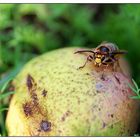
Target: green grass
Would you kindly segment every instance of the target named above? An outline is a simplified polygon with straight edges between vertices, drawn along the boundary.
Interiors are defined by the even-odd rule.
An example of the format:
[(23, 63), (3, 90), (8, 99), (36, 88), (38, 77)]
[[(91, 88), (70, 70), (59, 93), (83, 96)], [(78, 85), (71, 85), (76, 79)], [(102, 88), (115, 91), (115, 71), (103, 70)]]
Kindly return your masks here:
[(97, 46), (101, 42), (105, 40), (116, 43), (120, 48), (128, 51), (126, 57), (129, 62), (132, 69), (132, 75), (139, 85), (140, 83), (140, 54), (139, 56), (140, 48), (140, 44), (139, 40), (140, 30), (139, 26), (140, 20), (139, 16), (140, 14), (140, 4), (135, 5), (135, 4), (106, 5), (97, 5), (63, 4), (38, 4), (40, 5), (32, 4), (0, 4), (0, 64), (0, 80), (4, 78), (2, 75), (14, 69), (19, 65), (25, 63), (31, 59), (41, 54), (55, 49), (62, 48), (68, 46), (77, 46), (93, 48)]
[(0, 124), (1, 134), (0, 135), (3, 136), (7, 136), (7, 134), (5, 124), (5, 114), (6, 112), (4, 111), (8, 111), (8, 106), (7, 101), (5, 104), (4, 99), (5, 99), (12, 94), (14, 94), (14, 92), (13, 91), (9, 92), (7, 92), (9, 86), (9, 82), (10, 83), (12, 79), (9, 80), (4, 84), (1, 86), (0, 93)]
[(131, 89), (136, 95), (135, 96), (131, 96), (130, 98), (135, 99), (139, 99), (140, 101), (140, 89), (134, 79), (132, 79), (133, 85), (135, 86), (133, 86), (130, 84), (127, 85), (131, 88)]

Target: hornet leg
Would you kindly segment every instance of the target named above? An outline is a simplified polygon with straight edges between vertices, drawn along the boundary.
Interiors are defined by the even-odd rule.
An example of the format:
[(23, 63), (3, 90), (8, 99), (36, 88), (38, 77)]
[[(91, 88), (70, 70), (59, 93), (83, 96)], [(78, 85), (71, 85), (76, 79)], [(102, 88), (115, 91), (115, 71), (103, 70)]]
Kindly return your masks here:
[(81, 65), (78, 69), (84, 68), (88, 62), (89, 60), (91, 62), (93, 59), (94, 58), (90, 55), (89, 55), (86, 60), (86, 61), (82, 67)]

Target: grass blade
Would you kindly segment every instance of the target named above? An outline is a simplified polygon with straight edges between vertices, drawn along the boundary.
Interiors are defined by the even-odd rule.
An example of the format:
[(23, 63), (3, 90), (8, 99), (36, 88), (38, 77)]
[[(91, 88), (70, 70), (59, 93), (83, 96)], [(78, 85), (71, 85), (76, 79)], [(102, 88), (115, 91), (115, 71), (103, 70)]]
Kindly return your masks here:
[(139, 90), (139, 88), (137, 84), (133, 78), (132, 81), (137, 91)]
[(23, 67), (23, 63), (22, 63), (17, 66), (6, 75), (8, 76), (6, 76), (0, 80), (0, 90), (4, 84), (11, 79), (13, 79), (21, 69)]
[(12, 92), (8, 92), (0, 95), (0, 100), (12, 94), (14, 94), (14, 91), (10, 91)]
[(1, 93), (3, 93), (7, 87), (9, 83), (12, 79), (10, 79), (2, 86), (1, 91)]
[(2, 111), (8, 110), (8, 108), (0, 108), (0, 112), (4, 112)]
[(134, 93), (137, 93), (137, 91), (132, 85), (128, 83), (128, 85)]
[(0, 114), (1, 112), (0, 118), (1, 122), (0, 127), (1, 125), (1, 132), (2, 134), (0, 135), (5, 136), (7, 135), (7, 133), (5, 125), (5, 118), (3, 113), (1, 111)]
[(129, 98), (134, 99), (140, 99), (140, 96), (132, 96)]
[(134, 87), (130, 84), (128, 82), (128, 85), (131, 89), (137, 96), (132, 96), (129, 98), (136, 99), (140, 99), (140, 90), (137, 84), (133, 78), (132, 81), (134, 85)]

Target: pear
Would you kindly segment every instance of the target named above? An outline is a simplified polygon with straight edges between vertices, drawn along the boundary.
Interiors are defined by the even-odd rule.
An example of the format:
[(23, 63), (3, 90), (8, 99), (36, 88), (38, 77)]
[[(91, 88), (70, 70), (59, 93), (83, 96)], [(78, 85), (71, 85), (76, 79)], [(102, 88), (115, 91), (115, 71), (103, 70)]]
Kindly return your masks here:
[(77, 47), (71, 47), (56, 50), (49, 52), (35, 58), (28, 62), (14, 80), (13, 83), (15, 87), (15, 93), (11, 100), (6, 122), (7, 131), (9, 136), (129, 136), (134, 135), (138, 126), (140, 114), (139, 101), (129, 98), (134, 95), (134, 94), (127, 84), (130, 84), (131, 78), (127, 69), (123, 69), (124, 65), (119, 64), (114, 72), (111, 67), (105, 68), (94, 66), (94, 62), (88, 62), (84, 68), (78, 69), (85, 63), (87, 56), (84, 54), (74, 54), (74, 52), (81, 48)]

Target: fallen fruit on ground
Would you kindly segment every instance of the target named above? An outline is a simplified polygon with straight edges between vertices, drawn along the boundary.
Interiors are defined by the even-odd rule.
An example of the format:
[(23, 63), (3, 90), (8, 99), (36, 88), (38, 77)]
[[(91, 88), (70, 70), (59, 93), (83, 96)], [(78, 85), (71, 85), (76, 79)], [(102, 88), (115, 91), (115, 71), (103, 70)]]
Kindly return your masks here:
[(130, 82), (131, 77), (126, 74), (127, 72), (121, 70), (123, 65), (118, 66), (118, 70), (114, 71), (109, 67), (103, 74), (103, 69), (94, 67), (93, 63), (89, 62), (83, 69), (77, 69), (85, 63), (86, 59), (86, 55), (76, 54), (73, 53), (79, 48), (65, 48), (63, 49), (59, 49), (45, 54), (35, 58), (26, 64), (22, 70), (13, 81), (15, 93), (11, 101), (7, 117), (6, 124), (9, 136), (127, 136), (134, 135), (138, 126), (140, 113), (139, 110), (139, 101), (131, 99), (130, 96), (134, 95), (128, 85)]

